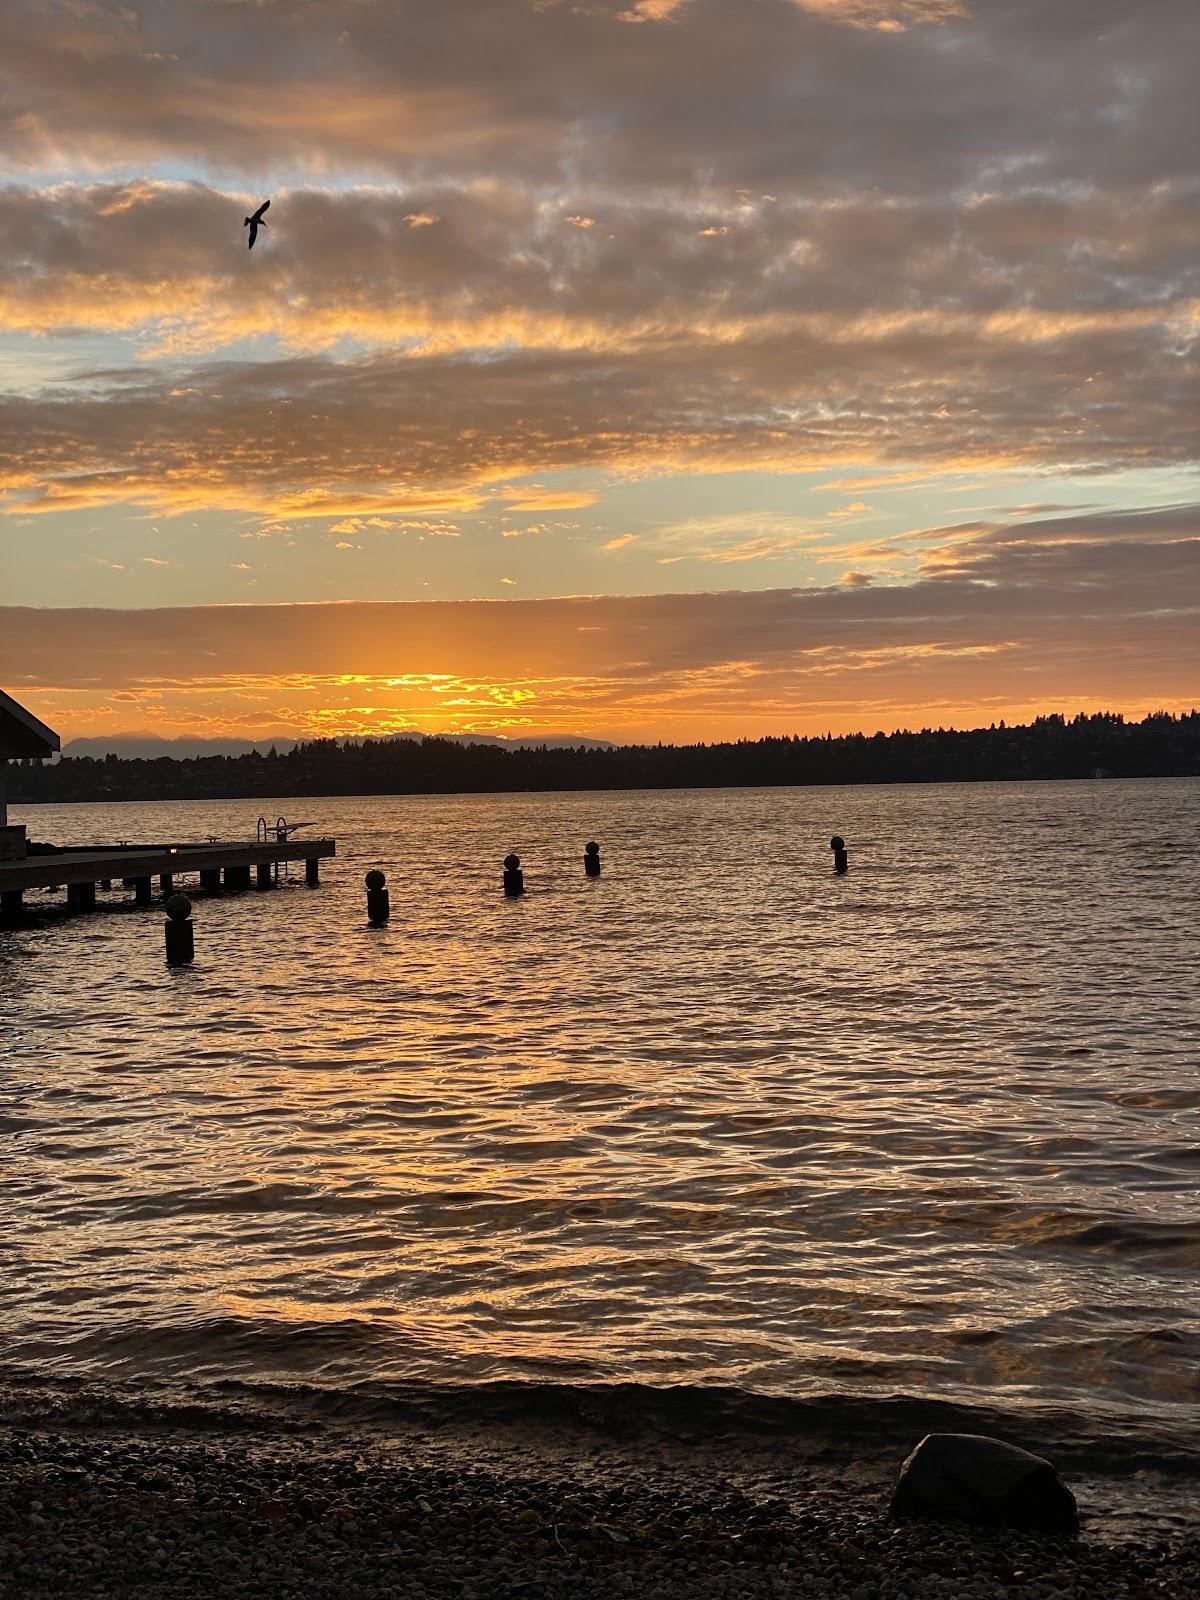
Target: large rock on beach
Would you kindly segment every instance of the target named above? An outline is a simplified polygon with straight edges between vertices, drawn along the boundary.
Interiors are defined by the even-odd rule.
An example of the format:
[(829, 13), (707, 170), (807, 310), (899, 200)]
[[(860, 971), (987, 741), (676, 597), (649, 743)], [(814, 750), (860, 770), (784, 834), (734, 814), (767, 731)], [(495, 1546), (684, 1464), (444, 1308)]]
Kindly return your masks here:
[(1074, 1537), (1080, 1528), (1075, 1500), (1050, 1462), (1023, 1449), (988, 1436), (946, 1433), (925, 1436), (904, 1462), (891, 1500), (890, 1515), (897, 1520), (948, 1520), (1042, 1531)]

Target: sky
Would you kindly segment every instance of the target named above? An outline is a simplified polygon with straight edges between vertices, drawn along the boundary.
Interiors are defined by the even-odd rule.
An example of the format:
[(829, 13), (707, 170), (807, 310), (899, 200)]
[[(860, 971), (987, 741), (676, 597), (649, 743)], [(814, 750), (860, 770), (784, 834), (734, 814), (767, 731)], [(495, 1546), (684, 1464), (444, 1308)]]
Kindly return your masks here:
[[(1190, 0), (398, 0), (6, 0), (0, 11), (0, 683), (64, 735), (357, 736), (412, 729), (681, 740), (1019, 721), (1049, 711), (1188, 709), (1200, 701), (1200, 169), (1200, 7)], [(243, 218), (269, 195), (267, 226), (249, 252)]]

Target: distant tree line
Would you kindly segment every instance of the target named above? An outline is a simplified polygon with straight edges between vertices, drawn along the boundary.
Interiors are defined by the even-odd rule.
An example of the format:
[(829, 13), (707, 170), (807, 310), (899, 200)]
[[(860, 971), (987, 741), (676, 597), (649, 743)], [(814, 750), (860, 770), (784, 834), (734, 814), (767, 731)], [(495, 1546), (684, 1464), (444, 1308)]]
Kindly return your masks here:
[(17, 803), (387, 794), (795, 785), (1200, 776), (1200, 711), (1177, 715), (1159, 711), (1133, 723), (1112, 712), (1077, 717), (1041, 716), (1029, 725), (953, 730), (767, 738), (716, 744), (507, 749), (432, 737), (308, 742), (282, 755), (274, 749), (235, 756), (141, 759), (69, 757), (47, 766), (34, 761), (10, 763), (9, 798)]

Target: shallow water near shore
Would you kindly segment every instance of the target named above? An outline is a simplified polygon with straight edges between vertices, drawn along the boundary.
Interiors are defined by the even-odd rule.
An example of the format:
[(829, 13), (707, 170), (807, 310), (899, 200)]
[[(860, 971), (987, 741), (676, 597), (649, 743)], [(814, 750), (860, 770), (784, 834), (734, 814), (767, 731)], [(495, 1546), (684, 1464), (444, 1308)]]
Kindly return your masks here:
[[(13, 808), (33, 837), (69, 842), (252, 836), (258, 810), (307, 818), (339, 844), (317, 891), (296, 874), (276, 892), (196, 900), (196, 966), (168, 971), (157, 909), (34, 923), (0, 935), (1, 1336), (9, 1381), (185, 1397), (288, 1393), (318, 1408), (377, 1407), (403, 1396), (508, 1395), (515, 1408), (625, 1383), (634, 1409), (677, 1387), (701, 1412), (718, 1390), (723, 1428), (767, 1404), (852, 1405), (864, 1419), (904, 1398), (1037, 1420), (1151, 1461), (1193, 1453), (1200, 1396), (1200, 1103), (1194, 947), (1200, 784), (1169, 781), (431, 797)], [(387, 871), (394, 915), (385, 931), (366, 927), (362, 873)], [(522, 854), (529, 893), (516, 903), (500, 895), (500, 860), (511, 848)], [(584, 878), (581, 847), (602, 843), (604, 876)], [(830, 834), (847, 837), (851, 871), (833, 875)]]

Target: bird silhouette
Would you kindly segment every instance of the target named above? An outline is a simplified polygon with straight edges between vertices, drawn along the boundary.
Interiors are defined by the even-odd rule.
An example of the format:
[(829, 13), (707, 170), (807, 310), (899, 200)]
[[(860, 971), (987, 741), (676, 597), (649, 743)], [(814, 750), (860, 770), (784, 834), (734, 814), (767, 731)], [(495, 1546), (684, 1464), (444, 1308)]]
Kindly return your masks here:
[(263, 214), (268, 208), (271, 202), (268, 198), (251, 216), (244, 218), (244, 226), (248, 226), (250, 230), (248, 244), (248, 248), (253, 248), (257, 235), (260, 226), (266, 226)]

